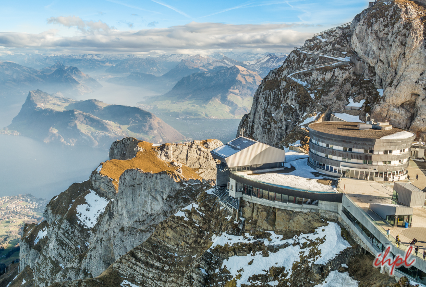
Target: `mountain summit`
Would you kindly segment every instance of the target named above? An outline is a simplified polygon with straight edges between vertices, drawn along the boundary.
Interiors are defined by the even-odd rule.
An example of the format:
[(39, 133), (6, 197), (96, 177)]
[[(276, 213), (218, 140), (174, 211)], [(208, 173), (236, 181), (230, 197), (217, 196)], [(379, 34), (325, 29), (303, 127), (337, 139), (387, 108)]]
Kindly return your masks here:
[(116, 105), (109, 105), (100, 101), (94, 100), (76, 101), (71, 99), (49, 94), (37, 90), (29, 92), (27, 99), (18, 115), (14, 119), (7, 129), (16, 131), (23, 135), (46, 142), (59, 142), (66, 145), (86, 145), (95, 147), (108, 148), (113, 140), (131, 135), (135, 135), (143, 139), (148, 139), (158, 143), (179, 141), (185, 139), (182, 135), (153, 114), (135, 107)]
[(424, 22), (426, 11), (424, 2), (396, 0), (394, 1), (379, 1), (356, 16), (352, 22), (323, 32), (306, 41), (302, 47), (291, 52), (281, 67), (271, 72), (262, 82), (255, 94), (251, 110), (241, 121), (239, 131), (257, 140), (277, 146), (287, 145), (304, 137), (305, 133), (300, 127), (308, 123), (319, 114), (323, 114), (327, 117), (333, 112), (341, 113), (350, 109), (352, 114), (365, 121), (367, 113), (376, 121), (389, 121), (393, 126), (412, 131), (422, 138), (426, 138), (426, 93), (424, 88), (426, 83), (425, 32)]

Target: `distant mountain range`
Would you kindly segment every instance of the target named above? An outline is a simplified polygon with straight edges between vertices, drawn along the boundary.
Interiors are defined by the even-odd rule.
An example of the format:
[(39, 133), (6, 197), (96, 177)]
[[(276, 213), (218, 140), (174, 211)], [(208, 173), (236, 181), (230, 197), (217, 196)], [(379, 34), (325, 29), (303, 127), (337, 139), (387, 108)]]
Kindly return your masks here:
[(286, 56), (280, 57), (273, 54), (269, 54), (261, 58), (252, 61), (240, 62), (224, 56), (219, 59), (197, 55), (186, 58), (162, 76), (156, 76), (149, 73), (133, 72), (125, 77), (117, 77), (109, 79), (110, 82), (122, 85), (135, 86), (152, 89), (163, 95), (149, 98), (141, 102), (143, 108), (150, 109), (158, 115), (163, 114), (173, 115), (179, 117), (235, 118), (239, 118), (250, 110), (253, 96), (263, 77), (271, 70), (281, 65)]
[(89, 93), (101, 87), (99, 83), (88, 75), (83, 73), (76, 67), (68, 66), (58, 63), (50, 67), (39, 70), (27, 67), (11, 62), (0, 62), (0, 84), (7, 89), (22, 90), (27, 91), (31, 89), (43, 89), (52, 92), (60, 92), (64, 93), (69, 92), (81, 94)]
[(8, 133), (15, 131), (22, 135), (46, 142), (59, 142), (65, 145), (75, 146), (80, 145), (104, 148), (108, 148), (114, 140), (130, 136), (156, 143), (181, 141), (185, 138), (176, 130), (151, 113), (135, 107), (116, 105), (109, 105), (100, 101), (94, 100), (77, 101), (55, 95), (51, 95), (40, 90), (30, 92), (18, 115), (14, 118), (11, 124), (1, 132)]
[(262, 79), (257, 73), (249, 70), (241, 66), (223, 67), (219, 69), (212, 68), (210, 71), (194, 73), (181, 79), (173, 88), (172, 90), (162, 96), (149, 98), (141, 105), (151, 109), (155, 113), (161, 114), (163, 113), (172, 114), (181, 117), (233, 118), (237, 118), (248, 112), (252, 102), (252, 98), (254, 93)]
[(287, 56), (277, 56), (274, 54), (268, 54), (263, 57), (262, 58), (251, 61), (245, 61), (244, 63), (245, 67), (253, 71), (255, 71), (263, 78), (272, 70), (273, 70), (281, 66), (285, 60)]
[(81, 72), (78, 68), (70, 66), (65, 66), (62, 64), (58, 63), (50, 67), (39, 70), (27, 67), (11, 62), (0, 62), (0, 111), (5, 111), (9, 109), (13, 106), (20, 105), (24, 102), (26, 94), (31, 90), (40, 89), (44, 90), (50, 93), (60, 92), (66, 96), (80, 95), (93, 92), (102, 87), (97, 81), (86, 74)]
[(151, 74), (156, 76), (160, 76), (167, 72), (174, 67), (179, 63), (180, 59), (173, 59), (170, 61), (158, 57), (154, 58), (153, 56), (149, 58), (132, 58), (123, 60), (113, 66), (109, 67), (106, 71), (108, 73), (120, 74), (125, 73), (134, 73), (132, 72)]

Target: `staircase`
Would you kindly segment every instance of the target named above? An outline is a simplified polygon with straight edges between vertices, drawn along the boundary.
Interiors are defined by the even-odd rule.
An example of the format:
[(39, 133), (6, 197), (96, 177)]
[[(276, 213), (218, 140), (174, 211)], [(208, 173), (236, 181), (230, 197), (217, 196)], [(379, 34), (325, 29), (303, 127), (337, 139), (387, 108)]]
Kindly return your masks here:
[(229, 193), (226, 187), (220, 187), (216, 186), (213, 192), (213, 194), (217, 196), (221, 204), (226, 208), (231, 211), (233, 211), (233, 209), (238, 210), (239, 210), (239, 200), (229, 195)]

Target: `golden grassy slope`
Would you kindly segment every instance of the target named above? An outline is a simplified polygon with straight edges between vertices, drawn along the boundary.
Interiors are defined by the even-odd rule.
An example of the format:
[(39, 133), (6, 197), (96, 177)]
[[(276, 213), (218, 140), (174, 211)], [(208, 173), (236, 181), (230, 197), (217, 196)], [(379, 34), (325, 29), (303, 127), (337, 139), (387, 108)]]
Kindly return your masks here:
[[(154, 147), (151, 143), (144, 141), (138, 143), (139, 151), (134, 158), (126, 160), (119, 160), (115, 159), (104, 162), (100, 171), (100, 174), (111, 178), (117, 191), (118, 189), (119, 179), (123, 172), (129, 169), (138, 169), (146, 173), (150, 173), (154, 174), (164, 172), (172, 176), (177, 183), (183, 179), (190, 180), (188, 179), (202, 180), (202, 178), (197, 174), (195, 170), (184, 165), (180, 167), (178, 165), (174, 165), (170, 162), (166, 162), (158, 158), (156, 151), (157, 147)], [(181, 169), (181, 173), (177, 170)]]

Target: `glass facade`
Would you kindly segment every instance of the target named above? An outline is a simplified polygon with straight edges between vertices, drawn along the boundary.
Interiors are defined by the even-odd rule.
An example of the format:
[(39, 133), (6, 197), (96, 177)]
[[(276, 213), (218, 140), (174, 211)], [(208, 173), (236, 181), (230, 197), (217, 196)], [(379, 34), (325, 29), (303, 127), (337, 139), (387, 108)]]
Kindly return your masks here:
[(237, 191), (245, 195), (267, 200), (280, 202), (285, 203), (290, 203), (302, 205), (318, 205), (318, 200), (313, 200), (305, 198), (299, 197), (290, 196), (282, 193), (269, 191), (267, 190), (261, 189), (237, 182)]

